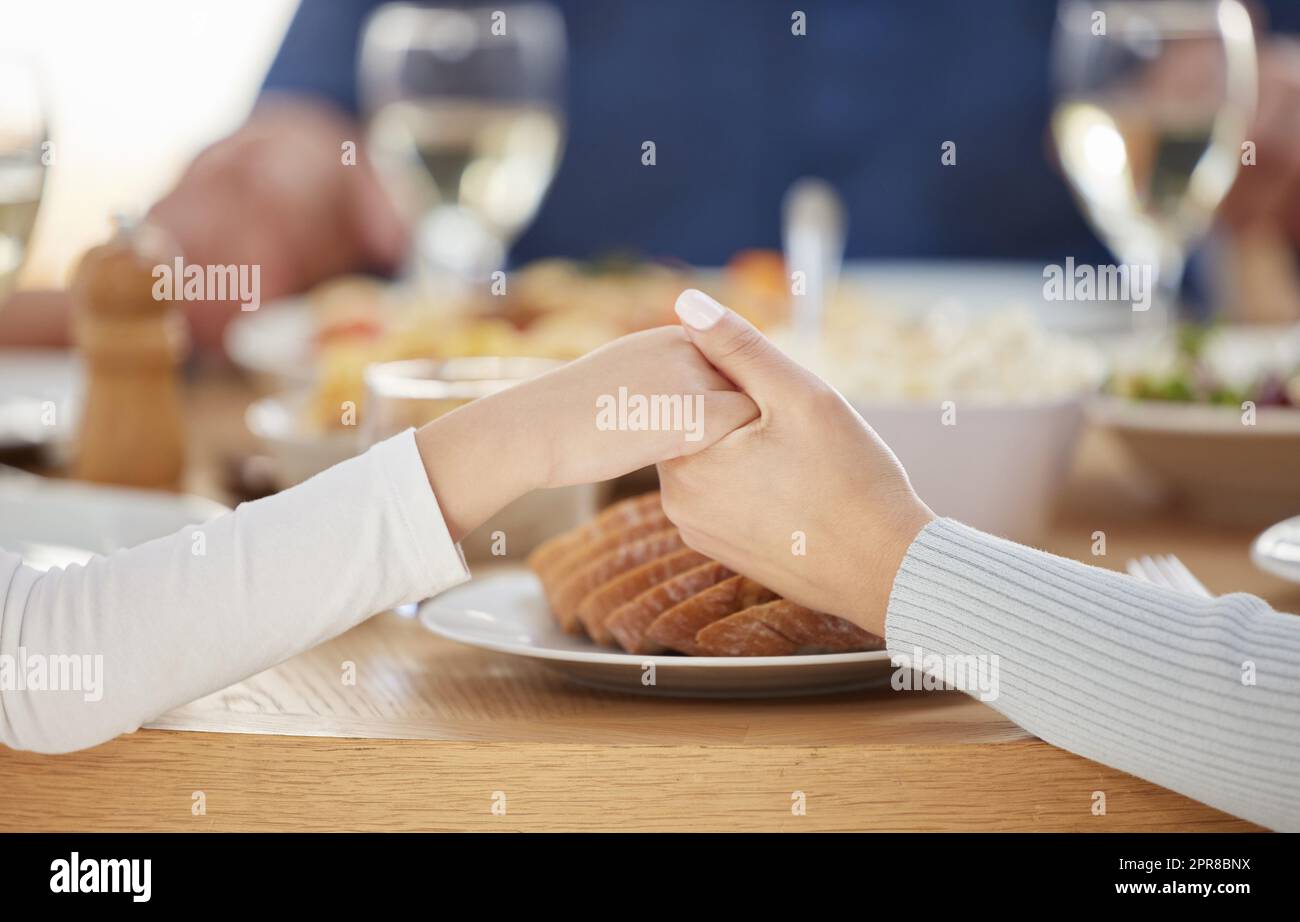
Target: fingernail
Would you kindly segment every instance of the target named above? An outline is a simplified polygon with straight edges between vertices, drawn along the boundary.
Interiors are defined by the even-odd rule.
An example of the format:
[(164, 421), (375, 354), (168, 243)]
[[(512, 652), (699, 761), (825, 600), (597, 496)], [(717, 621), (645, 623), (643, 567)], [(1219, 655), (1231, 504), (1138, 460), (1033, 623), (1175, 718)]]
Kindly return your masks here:
[(703, 331), (710, 329), (725, 313), (726, 309), (710, 296), (696, 289), (686, 289), (678, 298), (675, 304), (675, 310), (680, 319), (687, 325), (696, 330)]

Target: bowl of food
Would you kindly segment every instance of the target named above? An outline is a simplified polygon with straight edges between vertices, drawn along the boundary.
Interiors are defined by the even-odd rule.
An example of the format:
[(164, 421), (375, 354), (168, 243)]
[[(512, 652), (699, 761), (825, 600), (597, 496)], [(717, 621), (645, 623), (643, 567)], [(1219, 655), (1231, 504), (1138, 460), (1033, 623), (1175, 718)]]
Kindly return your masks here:
[(1114, 433), (1135, 461), (1162, 485), (1169, 496), (1197, 517), (1226, 524), (1259, 525), (1300, 512), (1300, 477), (1296, 476), (1300, 447), (1300, 329), (1293, 327), (1182, 327), (1174, 337), (1130, 342), (1113, 356), (1113, 370), (1101, 395), (1087, 407), (1092, 422)]
[(801, 342), (791, 334), (777, 334), (778, 342), (840, 391), (895, 452), (919, 495), (938, 514), (952, 517), (985, 531), (1020, 540), (1033, 540), (1042, 534), (1065, 484), (1084, 419), (1083, 404), (1104, 378), (1104, 360), (1099, 350), (1087, 342), (1047, 330), (1032, 313), (1014, 307), (969, 315), (952, 306), (914, 313), (861, 309), (829, 311), (824, 335), (815, 342)]

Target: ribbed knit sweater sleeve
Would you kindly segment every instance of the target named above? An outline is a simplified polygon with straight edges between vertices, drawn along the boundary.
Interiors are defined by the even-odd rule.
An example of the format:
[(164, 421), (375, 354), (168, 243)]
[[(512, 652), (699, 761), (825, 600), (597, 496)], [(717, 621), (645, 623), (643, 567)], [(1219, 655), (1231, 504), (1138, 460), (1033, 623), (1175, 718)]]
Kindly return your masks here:
[(1092, 567), (984, 534), (950, 519), (937, 519), (915, 538), (895, 579), (887, 612), (886, 639), (891, 654), (935, 672), (945, 658), (980, 657), (998, 682), (990, 705), (1046, 742), (1181, 793), (1232, 814), (1278, 830), (1300, 831), (1300, 617), (1272, 610), (1263, 600), (1243, 593), (1205, 599), (1156, 587), (1119, 573)]

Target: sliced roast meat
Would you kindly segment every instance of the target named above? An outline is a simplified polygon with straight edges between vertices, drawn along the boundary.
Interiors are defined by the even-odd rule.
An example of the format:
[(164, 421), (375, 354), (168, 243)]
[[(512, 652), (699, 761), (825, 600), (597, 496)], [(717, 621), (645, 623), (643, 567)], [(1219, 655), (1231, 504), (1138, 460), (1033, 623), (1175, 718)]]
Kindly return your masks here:
[(687, 599), (660, 615), (645, 632), (648, 639), (665, 647), (691, 655), (701, 655), (695, 639), (698, 632), (707, 625), (738, 611), (778, 599), (777, 594), (744, 576), (737, 575), (729, 578)]
[(851, 652), (883, 648), (883, 641), (878, 637), (839, 617), (803, 607), (785, 598), (739, 611), (705, 626), (696, 634), (695, 643), (701, 655), (726, 656), (777, 656), (803, 654)]
[(604, 628), (629, 653), (648, 654), (662, 652), (664, 647), (648, 639), (645, 632), (659, 617), (670, 609), (734, 575), (728, 568), (715, 561), (710, 561), (662, 582), (620, 606), (605, 619)]
[(609, 646), (615, 642), (605, 623), (608, 617), (622, 605), (644, 592), (685, 571), (709, 562), (709, 558), (688, 548), (681, 548), (626, 572), (588, 594), (578, 606), (578, 618), (590, 636), (599, 643)]

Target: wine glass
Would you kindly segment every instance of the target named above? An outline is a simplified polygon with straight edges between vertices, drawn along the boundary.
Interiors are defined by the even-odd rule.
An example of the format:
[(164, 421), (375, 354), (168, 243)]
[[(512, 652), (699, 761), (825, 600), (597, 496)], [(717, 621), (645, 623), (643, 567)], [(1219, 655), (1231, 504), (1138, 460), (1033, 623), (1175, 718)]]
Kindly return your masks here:
[(479, 8), (395, 3), (378, 8), (365, 27), (360, 60), (360, 92), (367, 123), (368, 152), (398, 206), (416, 223), (412, 270), (426, 282), (448, 280), (463, 287), (484, 280), (504, 263), (507, 247), (533, 218), (557, 168), (563, 144), (566, 47), (563, 20), (555, 9), (540, 2)]
[(49, 147), (41, 88), (35, 69), (19, 60), (0, 57), (0, 165), (0, 304), (9, 293), (26, 256), (28, 240), (33, 230), (44, 187), (46, 165), (51, 161), (53, 148)]
[[(458, 357), (445, 359), (414, 359), (369, 365), (365, 372), (366, 392), (362, 410), (361, 449), (410, 427), (419, 427), (473, 401), (505, 390), (564, 364), (558, 360), (526, 357)], [(586, 483), (567, 487), (537, 490), (517, 499), (460, 542), (468, 560), (499, 562), (504, 549), (497, 543), (507, 535), (511, 554), (523, 555), (548, 538), (590, 520), (596, 510), (596, 488)], [(501, 457), (501, 465), (518, 464), (518, 459)], [(413, 609), (399, 609), (400, 614), (413, 614)]]
[(1129, 266), (1149, 267), (1156, 280), (1148, 318), (1151, 330), (1163, 330), (1175, 312), (1188, 248), (1209, 229), (1214, 212), (1236, 178), (1256, 100), (1257, 69), (1253, 29), (1247, 11), (1238, 0), (1064, 0), (1059, 5), (1052, 52), (1057, 100), (1051, 123), (1060, 162), (1087, 217), (1115, 255)]
[(409, 427), (418, 427), (481, 397), (488, 396), (549, 371), (563, 363), (555, 360), (524, 357), (457, 357), (448, 359), (411, 359), (368, 365), (364, 374), (366, 391), (360, 437), (362, 450)]

